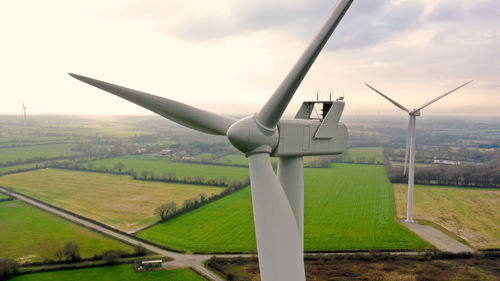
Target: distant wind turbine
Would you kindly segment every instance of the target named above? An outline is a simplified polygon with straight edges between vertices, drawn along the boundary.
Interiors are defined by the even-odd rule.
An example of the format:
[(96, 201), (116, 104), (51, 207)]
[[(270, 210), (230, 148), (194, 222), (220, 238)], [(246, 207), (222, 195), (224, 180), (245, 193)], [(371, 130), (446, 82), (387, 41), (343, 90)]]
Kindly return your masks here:
[(24, 126), (28, 125), (27, 124), (26, 111), (27, 107), (25, 105), (23, 100), (22, 113), (23, 111), (24, 122)]
[(397, 107), (403, 110), (409, 114), (409, 119), (407, 139), (405, 156), (404, 167), (404, 174), (406, 174), (406, 169), (408, 161), (408, 155), (409, 157), (409, 170), (408, 181), (407, 216), (406, 222), (413, 222), (413, 200), (414, 178), (415, 147), (415, 139), (416, 117), (421, 115), (420, 110), (426, 107), (444, 97), (473, 82), (472, 80), (448, 92), (433, 99), (421, 106), (411, 111), (397, 102), (382, 93), (369, 85), (365, 83), (365, 85), (389, 101)]

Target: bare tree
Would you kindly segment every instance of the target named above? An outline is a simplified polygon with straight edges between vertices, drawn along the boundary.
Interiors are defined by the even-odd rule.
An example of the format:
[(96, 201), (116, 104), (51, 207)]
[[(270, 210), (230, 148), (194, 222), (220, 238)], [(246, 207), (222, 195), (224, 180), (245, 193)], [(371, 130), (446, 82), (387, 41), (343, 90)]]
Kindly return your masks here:
[(202, 192), (198, 194), (200, 198), (200, 201), (203, 202), (207, 199), (207, 193), (203, 192)]
[(73, 242), (70, 242), (66, 244), (63, 249), (64, 255), (65, 256), (67, 260), (76, 261), (77, 261), (80, 259), (79, 248), (78, 244)]
[(137, 173), (132, 167), (129, 172), (133, 179), (137, 179)]
[(6, 258), (0, 258), (0, 280), (5, 280), (10, 279), (8, 278), (17, 274), (19, 270), (19, 266), (20, 266), (18, 262), (12, 259)]
[(102, 258), (107, 264), (117, 264), (121, 257), (120, 251), (116, 250), (109, 250), (104, 252), (103, 251)]
[(158, 207), (154, 210), (155, 215), (159, 215), (161, 219), (162, 220), (163, 220), (173, 215), (177, 210), (177, 203), (172, 201), (172, 202), (167, 203), (162, 205)]
[(62, 249), (57, 250), (55, 253), (56, 258), (57, 256), (58, 261), (61, 261), (62, 259), (65, 255), (64, 250)]
[(183, 209), (188, 210), (194, 208), (198, 203), (198, 199), (196, 198), (192, 198), (184, 200), (183, 205)]
[(114, 168), (116, 171), (117, 169), (120, 174), (124, 168), (125, 170), (125, 166), (122, 162), (117, 162), (114, 166)]

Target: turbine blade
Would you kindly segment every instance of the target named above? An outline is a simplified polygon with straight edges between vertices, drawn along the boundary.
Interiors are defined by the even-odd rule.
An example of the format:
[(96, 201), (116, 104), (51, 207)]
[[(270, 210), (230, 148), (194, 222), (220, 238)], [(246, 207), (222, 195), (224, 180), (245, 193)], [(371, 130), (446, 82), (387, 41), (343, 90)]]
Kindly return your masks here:
[(302, 245), (294, 214), (286, 195), (271, 165), (269, 154), (261, 153), (249, 155), (249, 162), (251, 183), (254, 220), (257, 242), (261, 280), (272, 280), (305, 281), (305, 275), (303, 257)]
[(276, 126), (297, 89), (313, 63), (335, 29), (350, 6), (353, 0), (340, 0), (335, 7), (333, 11), (320, 30), (316, 35), (310, 44), (270, 98), (258, 113), (257, 118), (261, 125), (268, 128), (273, 128)]
[(404, 175), (406, 175), (406, 172), (408, 160), (410, 145), (410, 141), (411, 135), (410, 137), (411, 131), (411, 125), (412, 121), (411, 120), (411, 116), (408, 125), (407, 137), (406, 146), (405, 156), (404, 165)]
[(231, 119), (203, 110), (181, 103), (168, 99), (127, 88), (76, 74), (69, 73), (69, 75), (81, 81), (108, 92), (141, 106), (177, 123), (196, 130), (215, 135), (226, 135), (227, 130), (235, 121)]
[(420, 107), (414, 110), (413, 112), (416, 112), (439, 100), (440, 99), (450, 94), (467, 85), (473, 82), (473, 80), (470, 81), (446, 93), (426, 103)]
[(385, 98), (393, 104), (399, 108), (407, 112), (410, 112), (410, 110), (400, 104), (387, 96), (382, 93), (369, 85), (366, 82), (365, 85), (377, 93)]

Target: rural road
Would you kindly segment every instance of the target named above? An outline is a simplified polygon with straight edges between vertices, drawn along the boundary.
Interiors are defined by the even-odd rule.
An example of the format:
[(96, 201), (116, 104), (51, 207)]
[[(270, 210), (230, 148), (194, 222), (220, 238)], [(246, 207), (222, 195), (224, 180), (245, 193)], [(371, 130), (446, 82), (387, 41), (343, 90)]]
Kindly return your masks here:
[[(215, 281), (224, 281), (223, 279), (213, 272), (205, 267), (203, 263), (213, 256), (222, 257), (249, 257), (253, 255), (194, 255), (184, 254), (168, 251), (146, 243), (98, 225), (86, 220), (79, 218), (68, 213), (54, 208), (48, 205), (41, 203), (15, 192), (12, 192), (12, 196), (31, 205), (54, 214), (61, 217), (76, 223), (87, 227), (133, 245), (141, 245), (147, 249), (155, 253), (173, 258), (175, 260), (165, 263), (165, 267), (170, 268), (180, 268), (191, 267), (203, 275)], [(7, 193), (9, 192), (5, 189), (0, 187), (0, 191)]]
[(441, 251), (449, 252), (454, 253), (459, 253), (466, 252), (470, 253), (474, 252), (474, 250), (459, 242), (447, 235), (441, 231), (435, 228), (430, 225), (422, 225), (417, 222), (410, 223), (404, 221), (400, 223), (423, 239), (427, 241)]

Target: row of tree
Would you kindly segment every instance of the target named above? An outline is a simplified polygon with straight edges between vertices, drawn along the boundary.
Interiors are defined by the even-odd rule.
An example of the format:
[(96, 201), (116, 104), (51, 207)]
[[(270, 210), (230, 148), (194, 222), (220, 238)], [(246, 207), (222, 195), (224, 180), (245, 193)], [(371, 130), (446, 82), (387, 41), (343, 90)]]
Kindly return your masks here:
[[(458, 186), (481, 187), (500, 187), (500, 162), (489, 162), (482, 164), (464, 164), (452, 166), (453, 165), (432, 165), (421, 167), (416, 167), (415, 170), (414, 180), (416, 184), (424, 184), (443, 185)], [(394, 183), (406, 183), (408, 180), (408, 173), (404, 175), (402, 167), (395, 167), (386, 159), (385, 164), (389, 180)]]
[(146, 180), (159, 181), (177, 183), (185, 183), (201, 185), (222, 186), (236, 185), (240, 185), (244, 183), (240, 181), (232, 181), (228, 183), (227, 177), (222, 176), (218, 178), (213, 178), (207, 179), (203, 176), (184, 176), (180, 178), (177, 177), (176, 173), (172, 172), (168, 173), (164, 173), (158, 176), (154, 171), (150, 170), (144, 170), (138, 175), (133, 168), (128, 171), (134, 179)]
[(212, 178), (208, 179), (203, 176), (189, 176), (179, 177), (173, 172), (158, 174), (154, 171), (150, 170), (143, 170), (139, 173), (132, 168), (127, 170), (127, 168), (122, 162), (118, 162), (110, 169), (104, 166), (96, 167), (91, 163), (84, 165), (80, 163), (57, 163), (52, 165), (52, 167), (88, 171), (95, 171), (108, 173), (129, 174), (135, 179), (144, 180), (159, 181), (177, 183), (184, 183), (201, 185), (222, 186), (246, 186), (249, 180), (241, 181), (234, 180), (229, 183), (227, 178), (223, 176), (216, 178)]
[(249, 184), (249, 182), (245, 182), (237, 185), (230, 185), (222, 192), (218, 194), (213, 194), (209, 198), (205, 192), (200, 193), (197, 197), (184, 200), (182, 205), (179, 207), (176, 202), (172, 201), (161, 205), (154, 210), (154, 214), (160, 217), (160, 221), (164, 221), (197, 208), (230, 194), (241, 189)]
[(234, 180), (229, 182), (227, 178), (223, 176), (216, 178), (211, 178), (207, 179), (203, 176), (187, 176), (179, 177), (173, 172), (158, 174), (154, 171), (150, 170), (144, 170), (139, 173), (132, 168), (127, 170), (125, 165), (121, 162), (117, 162), (111, 170), (105, 166), (95, 167), (91, 162), (86, 165), (76, 162), (64, 162), (50, 163), (48, 167), (76, 170), (85, 171), (93, 171), (118, 174), (127, 174), (132, 175), (133, 179), (142, 180), (158, 181), (176, 183), (181, 183), (201, 185), (205, 185), (227, 187), (243, 187), (248, 185), (249, 180), (248, 178), (243, 181)]
[[(463, 147), (457, 148), (446, 146), (419, 146), (416, 152), (415, 158), (418, 163), (433, 163), (433, 161), (437, 159), (463, 162), (470, 163), (486, 163), (500, 159), (500, 150), (492, 148), (487, 149), (474, 147)], [(384, 149), (384, 153), (392, 160), (403, 160), (405, 157), (405, 149), (392, 146), (389, 146)]]
[(18, 157), (17, 159), (10, 159), (4, 162), (0, 163), (0, 167), (6, 167), (15, 165), (35, 163), (45, 162), (46, 163), (57, 160), (67, 159), (71, 162), (113, 157), (124, 155), (137, 154), (138, 152), (138, 145), (129, 143), (111, 142), (105, 145), (98, 143), (78, 143), (70, 150), (77, 153), (71, 156), (53, 157), (39, 157), (41, 156), (25, 158)]
[[(93, 260), (100, 259), (104, 260), (108, 263), (112, 264), (116, 263), (119, 259), (123, 257), (138, 256), (143, 256), (148, 254), (148, 250), (144, 246), (140, 245), (134, 245), (134, 251), (132, 254), (119, 250), (108, 250), (104, 251), (101, 255), (95, 255)], [(69, 242), (60, 249), (56, 250), (54, 254), (58, 260), (57, 263), (66, 262), (76, 262), (81, 260), (79, 248), (78, 244), (74, 242)]]

